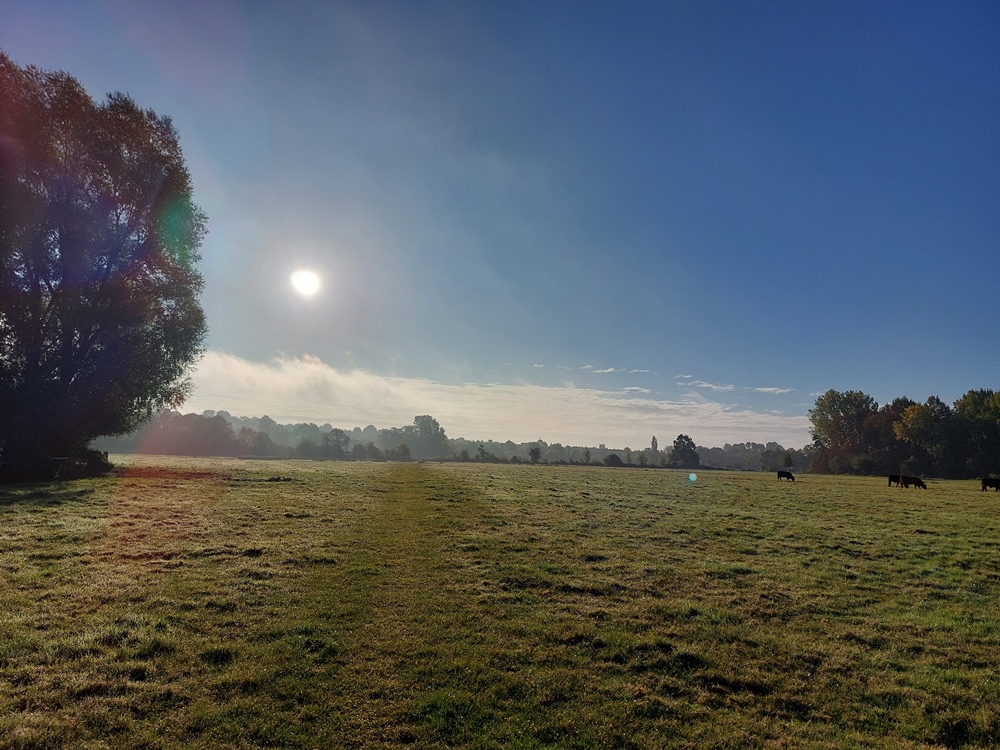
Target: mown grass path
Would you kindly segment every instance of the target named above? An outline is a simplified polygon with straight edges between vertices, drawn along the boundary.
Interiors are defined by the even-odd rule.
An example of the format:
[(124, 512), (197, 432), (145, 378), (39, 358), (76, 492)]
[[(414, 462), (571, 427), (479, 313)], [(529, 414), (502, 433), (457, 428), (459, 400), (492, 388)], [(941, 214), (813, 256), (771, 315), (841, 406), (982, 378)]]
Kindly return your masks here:
[(464, 576), (447, 553), (460, 521), (448, 512), (450, 503), (467, 502), (460, 484), (437, 476), (419, 465), (405, 464), (396, 466), (370, 488), (371, 510), (351, 531), (349, 560), (329, 579), (316, 582), (318, 586), (332, 586), (340, 593), (330, 603), (330, 621), (343, 624), (338, 631), (343, 646), (344, 668), (338, 678), (345, 720), (341, 742), (354, 747), (392, 746), (430, 740), (425, 724), (433, 725), (454, 739), (466, 732), (464, 724), (473, 718), (452, 689), (470, 670), (470, 653), (480, 647), (476, 622), (463, 595)]
[(251, 748), (616, 748), (984, 748), (1000, 746), (1000, 583), (997, 500), (968, 483), (931, 481), (927, 492), (887, 489), (878, 478), (803, 477), (793, 485), (762, 474), (707, 472), (691, 483), (682, 472), (569, 467), (239, 461), (135, 457), (121, 476), (88, 482), (0, 488), (0, 748)]

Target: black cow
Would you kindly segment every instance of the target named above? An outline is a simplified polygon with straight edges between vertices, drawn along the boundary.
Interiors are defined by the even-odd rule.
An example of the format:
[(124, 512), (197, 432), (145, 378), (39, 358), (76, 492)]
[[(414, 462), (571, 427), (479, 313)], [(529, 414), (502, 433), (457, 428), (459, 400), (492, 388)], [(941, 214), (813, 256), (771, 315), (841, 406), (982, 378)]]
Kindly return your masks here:
[(901, 482), (901, 478), (900, 475), (888, 475), (888, 486), (900, 486)]
[(784, 480), (795, 481), (793, 474), (789, 471), (782, 471), (778, 470), (777, 473), (777, 479), (780, 481)]
[(986, 492), (988, 487), (993, 487), (995, 491), (1000, 491), (1000, 478), (994, 477), (985, 477), (981, 479), (982, 483), (982, 491)]
[(901, 480), (904, 488), (908, 488), (911, 485), (927, 490), (927, 487), (923, 480), (917, 477), (905, 476), (901, 476)]

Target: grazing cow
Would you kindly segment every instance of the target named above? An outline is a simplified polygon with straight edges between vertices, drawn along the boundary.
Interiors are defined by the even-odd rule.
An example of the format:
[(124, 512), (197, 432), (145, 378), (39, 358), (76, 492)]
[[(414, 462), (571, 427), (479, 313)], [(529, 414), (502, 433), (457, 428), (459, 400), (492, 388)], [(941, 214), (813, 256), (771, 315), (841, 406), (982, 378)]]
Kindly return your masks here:
[(985, 477), (981, 480), (982, 482), (982, 491), (986, 492), (988, 487), (993, 487), (995, 491), (1000, 491), (1000, 478), (994, 477)]
[(897, 487), (901, 485), (901, 479), (900, 475), (888, 475), (888, 486), (897, 486)]
[(905, 476), (900, 477), (905, 489), (912, 485), (916, 487), (921, 488), (926, 490), (927, 487), (923, 480), (917, 477)]
[(795, 481), (793, 474), (789, 471), (782, 471), (778, 470), (777, 473), (777, 479), (780, 481), (784, 480)]

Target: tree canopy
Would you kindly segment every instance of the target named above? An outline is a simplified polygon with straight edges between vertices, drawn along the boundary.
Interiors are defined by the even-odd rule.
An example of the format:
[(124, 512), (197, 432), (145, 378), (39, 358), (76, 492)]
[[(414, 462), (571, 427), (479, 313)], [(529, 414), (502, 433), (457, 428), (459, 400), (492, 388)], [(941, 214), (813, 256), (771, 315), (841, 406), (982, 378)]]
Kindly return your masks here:
[(9, 476), (29, 478), (51, 474), (51, 457), (70, 455), (83, 449), (94, 436), (127, 434), (165, 407), (179, 406), (189, 391), (188, 369), (201, 352), (207, 325), (199, 301), (203, 280), (196, 269), (207, 218), (193, 202), (190, 178), (171, 119), (139, 106), (130, 96), (115, 92), (98, 104), (70, 74), (19, 67), (0, 51), (0, 269), (0, 457)]
[(668, 466), (675, 468), (698, 468), (700, 464), (700, 457), (697, 451), (694, 441), (688, 436), (684, 434), (679, 434), (673, 443), (673, 447), (670, 460)]
[(1000, 471), (1000, 395), (990, 390), (971, 390), (950, 406), (936, 396), (931, 396), (922, 405), (906, 397), (897, 398), (880, 408), (872, 397), (857, 391), (841, 392), (830, 390), (817, 398), (816, 405), (809, 413), (816, 450), (812, 471), (834, 473), (931, 475), (946, 478), (969, 478)]
[(820, 452), (816, 459), (821, 465), (820, 470), (830, 470), (836, 473), (842, 466), (849, 466), (852, 458), (856, 456), (868, 456), (871, 447), (869, 419), (878, 412), (878, 405), (872, 397), (860, 391), (839, 392), (831, 389), (817, 398), (814, 408), (809, 411), (814, 442)]

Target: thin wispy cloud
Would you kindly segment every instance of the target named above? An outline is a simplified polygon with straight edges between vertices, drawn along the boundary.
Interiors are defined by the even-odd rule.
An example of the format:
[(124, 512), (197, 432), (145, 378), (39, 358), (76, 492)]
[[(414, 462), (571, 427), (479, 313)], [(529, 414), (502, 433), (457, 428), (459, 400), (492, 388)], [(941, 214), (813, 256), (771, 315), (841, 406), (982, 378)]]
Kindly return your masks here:
[(714, 384), (699, 380), (696, 380), (686, 384), (686, 385), (713, 391), (724, 392), (730, 392), (736, 390), (736, 386), (729, 384)]
[(597, 374), (625, 373), (632, 374), (656, 374), (652, 370), (645, 368), (636, 368), (632, 369), (611, 367), (601, 368), (589, 364), (579, 368), (582, 370)]
[(784, 387), (761, 387), (739, 386), (732, 384), (717, 384), (711, 383), (701, 380), (694, 380), (692, 375), (679, 375), (675, 377), (677, 384), (686, 387), (694, 387), (717, 392), (731, 392), (740, 390), (769, 395), (780, 395), (793, 392), (796, 389)]
[(687, 403), (691, 403), (702, 404), (709, 403), (708, 399), (702, 393), (695, 391), (688, 391), (681, 394)]
[(589, 388), (494, 384), (447, 384), (429, 380), (381, 376), (361, 370), (339, 370), (314, 357), (284, 357), (256, 363), (222, 352), (208, 351), (193, 374), (195, 390), (184, 411), (225, 410), (240, 416), (269, 416), (279, 422), (311, 422), (348, 428), (373, 424), (380, 428), (409, 424), (417, 414), (432, 414), (452, 437), (529, 441), (539, 438), (570, 445), (644, 445), (652, 434), (689, 434), (699, 445), (712, 446), (749, 441), (775, 441), (792, 448), (809, 443), (808, 420), (804, 417), (786, 417), (716, 403), (706, 399), (674, 401), (653, 399), (646, 390), (633, 386), (623, 391), (605, 391)]

